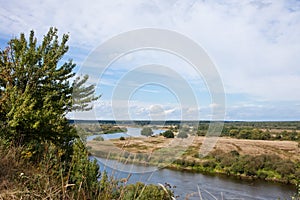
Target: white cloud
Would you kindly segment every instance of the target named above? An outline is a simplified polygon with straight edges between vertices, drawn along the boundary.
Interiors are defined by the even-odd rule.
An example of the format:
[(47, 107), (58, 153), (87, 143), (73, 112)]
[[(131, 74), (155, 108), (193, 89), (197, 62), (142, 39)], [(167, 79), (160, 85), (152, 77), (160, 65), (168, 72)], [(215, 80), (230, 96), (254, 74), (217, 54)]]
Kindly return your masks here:
[(209, 108), (217, 108), (219, 105), (215, 103), (211, 103), (210, 105), (209, 103)]
[(78, 119), (82, 119), (82, 118), (91, 120), (102, 119), (128, 120), (164, 120), (189, 120), (206, 119), (210, 119), (211, 114), (211, 110), (207, 108), (205, 109), (201, 109), (201, 116), (200, 113), (200, 109), (196, 106), (192, 107), (176, 104), (167, 103), (163, 104), (154, 104), (151, 102), (145, 102), (133, 100), (114, 100), (114, 102), (107, 100), (99, 100), (94, 103), (94, 107), (93, 110), (86, 112), (74, 112), (68, 115), (72, 118)]
[[(151, 27), (170, 29), (186, 35), (203, 46), (216, 65), (222, 77), (227, 95), (241, 93), (258, 100), (273, 101), (283, 101), (288, 102), (300, 100), (300, 59), (299, 55), (300, 49), (300, 2), (295, 0), (283, 0), (241, 1), (237, 0), (221, 1), (195, 1), (191, 0), (183, 1), (161, 1), (155, 0), (142, 2), (137, 0), (125, 1), (118, 0), (114, 1), (93, 1), (87, 2), (75, 0), (57, 1), (22, 1), (13, 0), (1, 3), (0, 11), (0, 38), (8, 38), (22, 32), (28, 33), (32, 29), (36, 30), (38, 36), (44, 34), (50, 26), (56, 26), (61, 33), (71, 33), (70, 45), (81, 50), (69, 56), (76, 56), (75, 61), (83, 60), (81, 53), (86, 55), (103, 41), (122, 32), (138, 28)], [(191, 70), (184, 68), (182, 75), (194, 83), (197, 83), (198, 76)], [(106, 80), (102, 83), (111, 86), (115, 86), (114, 74)], [(164, 63), (178, 67), (172, 58), (166, 62), (158, 59), (158, 62)], [(122, 60), (133, 63), (135, 57), (128, 55)]]

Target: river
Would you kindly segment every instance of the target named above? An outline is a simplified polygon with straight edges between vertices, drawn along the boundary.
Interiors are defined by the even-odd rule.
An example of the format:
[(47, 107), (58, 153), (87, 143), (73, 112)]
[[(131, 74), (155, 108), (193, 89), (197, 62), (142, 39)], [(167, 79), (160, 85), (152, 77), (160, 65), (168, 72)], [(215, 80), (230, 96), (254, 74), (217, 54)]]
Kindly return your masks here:
[[(295, 187), (293, 186), (259, 180), (251, 181), (241, 180), (231, 177), (218, 175), (218, 176), (207, 175), (196, 173), (177, 171), (166, 169), (159, 169), (155, 167), (121, 163), (114, 160), (107, 160), (100, 158), (96, 158), (102, 172), (105, 169), (111, 176), (111, 174), (116, 178), (124, 178), (128, 177), (129, 173), (131, 174), (128, 183), (134, 183), (138, 181), (148, 183), (159, 184), (157, 183), (163, 184), (167, 183), (176, 188), (171, 188), (178, 197), (175, 199), (184, 199), (189, 194), (189, 200), (200, 199), (206, 200), (215, 199), (219, 199), (262, 200), (291, 199), (291, 197), (295, 192)], [(139, 136), (140, 129), (134, 128), (128, 128), (128, 133), (116, 133), (103, 135), (104, 140), (105, 139), (117, 138), (121, 136)], [(90, 140), (96, 136), (89, 136), (86, 140)], [(156, 130), (155, 133), (158, 134), (162, 130)]]

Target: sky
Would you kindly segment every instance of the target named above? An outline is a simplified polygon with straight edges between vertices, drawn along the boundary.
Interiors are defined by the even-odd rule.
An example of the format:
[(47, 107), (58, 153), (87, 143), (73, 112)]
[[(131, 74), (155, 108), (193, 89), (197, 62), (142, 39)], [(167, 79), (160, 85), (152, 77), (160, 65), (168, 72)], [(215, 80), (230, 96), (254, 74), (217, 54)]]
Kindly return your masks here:
[[(300, 120), (300, 1), (294, 0), (229, 0), (223, 1), (187, 0), (183, 1), (175, 0), (155, 0), (143, 1), (133, 0), (123, 1), (119, 0), (111, 1), (96, 0), (90, 1), (26, 0), (22, 1), (12, 0), (8, 1), (0, 0), (0, 48), (4, 48), (9, 39), (16, 37), (22, 32), (28, 35), (30, 30), (34, 30), (39, 41), (50, 27), (57, 27), (60, 35), (67, 32), (70, 36), (69, 44), (70, 49), (64, 59), (72, 59), (77, 65), (74, 72), (79, 76), (87, 72), (90, 76), (90, 83), (96, 84), (96, 93), (101, 94), (101, 98), (94, 103), (94, 110), (84, 113), (69, 113), (68, 118), (95, 119), (148, 119), (157, 120), (178, 119), (196, 119), (207, 120), (214, 119), (214, 110), (224, 106), (224, 120), (246, 120), (250, 121), (275, 120)], [(128, 52), (115, 60), (104, 69), (100, 62), (93, 66), (89, 65), (89, 59), (94, 56), (98, 59), (106, 59), (104, 54), (96, 54), (102, 44), (129, 31), (139, 30), (149, 28), (170, 31), (175, 34), (179, 34), (194, 42), (205, 51), (206, 55), (214, 65), (218, 76), (222, 83), (225, 102), (221, 107), (214, 98), (214, 92), (210, 86), (208, 77), (203, 73), (197, 72), (193, 66), (179, 55), (167, 51), (155, 49), (141, 49)], [(116, 43), (115, 49), (123, 49), (122, 44)], [(145, 34), (149, 38), (154, 41), (159, 38)], [(137, 43), (134, 39), (126, 42), (130, 45)], [(193, 54), (193, 49), (183, 49), (187, 52)], [(128, 90), (129, 94), (121, 93)], [(179, 41), (174, 41), (175, 46)]]

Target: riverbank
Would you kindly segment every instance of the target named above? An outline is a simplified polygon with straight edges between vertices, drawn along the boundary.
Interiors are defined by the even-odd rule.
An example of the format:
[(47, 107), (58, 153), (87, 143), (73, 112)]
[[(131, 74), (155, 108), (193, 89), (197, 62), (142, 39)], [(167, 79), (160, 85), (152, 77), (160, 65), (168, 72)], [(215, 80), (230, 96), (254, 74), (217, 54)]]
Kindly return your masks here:
[(242, 180), (246, 180), (250, 181), (257, 180), (263, 180), (265, 181), (278, 183), (285, 184), (290, 184), (295, 186), (296, 189), (296, 187), (299, 182), (293, 180), (291, 181), (274, 177), (268, 178), (262, 178), (258, 176), (254, 175), (238, 174), (231, 173), (227, 171), (219, 170), (214, 170), (210, 168), (189, 166), (185, 167), (177, 164), (171, 164), (166, 167), (166, 168), (172, 170), (184, 172), (199, 173), (209, 175), (213, 175), (224, 176)]
[(207, 156), (203, 157), (199, 156), (199, 149), (205, 137), (191, 137), (187, 139), (181, 139), (177, 138), (169, 139), (159, 136), (146, 138), (142, 137), (128, 138), (124, 140), (115, 139), (107, 141), (88, 141), (87, 145), (92, 154), (99, 157), (119, 160), (123, 162), (145, 165), (154, 165), (162, 168), (166, 167), (174, 170), (198, 172), (199, 173), (222, 174), (239, 178), (240, 179), (260, 179), (264, 180), (284, 183), (297, 184), (300, 177), (300, 151), (297, 142), (289, 141), (246, 140), (227, 138), (220, 138), (213, 150)]
[[(173, 170), (165, 168), (159, 169), (154, 166), (141, 165), (119, 162), (116, 160), (109, 160), (102, 158), (96, 158), (98, 164), (101, 170), (106, 170), (108, 174), (112, 174), (117, 178), (122, 179), (131, 176), (127, 183), (134, 183), (137, 181), (141, 181), (148, 184), (167, 183), (171, 185), (177, 200), (189, 199), (190, 200), (198, 200), (202, 197), (199, 196), (199, 188), (203, 199), (215, 199), (209, 194), (211, 194), (217, 199), (259, 199), (263, 200), (286, 199), (290, 199), (295, 194), (296, 190), (295, 186), (291, 185), (271, 182), (260, 180), (251, 180), (239, 179), (235, 177), (220, 174), (216, 175), (205, 173), (196, 173), (191, 171), (177, 170)], [(95, 159), (92, 156), (91, 159)]]

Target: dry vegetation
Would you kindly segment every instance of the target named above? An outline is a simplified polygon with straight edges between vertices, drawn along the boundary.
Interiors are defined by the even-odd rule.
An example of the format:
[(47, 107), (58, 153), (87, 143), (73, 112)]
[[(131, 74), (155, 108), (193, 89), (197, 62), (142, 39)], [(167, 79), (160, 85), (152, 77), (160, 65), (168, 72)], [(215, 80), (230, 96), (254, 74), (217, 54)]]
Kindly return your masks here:
[(89, 141), (87, 144), (92, 152), (95, 156), (118, 160), (125, 163), (129, 162), (146, 165), (155, 165), (159, 167), (167, 167), (179, 170), (189, 170), (202, 173), (225, 174), (242, 178), (253, 179), (259, 178), (265, 180), (285, 183), (298, 184), (300, 176), (300, 149), (297, 142), (293, 141), (277, 141), (238, 139), (228, 138), (222, 137), (218, 138), (216, 145), (208, 152), (204, 156), (199, 153), (201, 148), (204, 143), (205, 137), (193, 136), (186, 139), (173, 138), (171, 139), (160, 136), (150, 137), (127, 138), (123, 140), (116, 139), (107, 141)]
[(175, 159), (180, 157), (189, 146), (189, 140), (173, 139), (166, 139), (161, 136), (157, 137), (150, 137), (128, 138), (125, 140), (113, 139), (115, 140), (97, 141), (88, 141), (87, 145), (93, 155), (100, 157), (115, 159), (120, 159), (126, 161), (143, 164), (162, 164), (162, 167), (171, 162)]
[[(285, 159), (290, 159), (294, 161), (298, 160), (299, 162), (300, 158), (300, 148), (298, 147), (298, 143), (293, 141), (278, 141), (256, 140), (234, 139), (230, 138), (219, 138), (218, 142), (215, 149), (224, 150), (222, 151), (229, 152), (235, 150), (239, 152), (242, 155), (252, 155), (254, 156), (264, 154), (275, 154)], [(202, 139), (203, 138), (198, 139), (201, 141)]]
[[(174, 138), (172, 139), (168, 139), (161, 136), (156, 137), (148, 137), (128, 138), (125, 140), (119, 140), (117, 139), (108, 141), (90, 141), (86, 144), (91, 147), (93, 152), (100, 151), (112, 153), (120, 153), (124, 151), (124, 150), (131, 153), (152, 153), (160, 149), (177, 147), (178, 148), (185, 149), (189, 146), (195, 150), (200, 148), (203, 141), (205, 137), (197, 137), (185, 139)], [(289, 159), (293, 161), (300, 161), (300, 149), (297, 142), (293, 141), (278, 141), (256, 140), (235, 139), (231, 138), (220, 137), (213, 150), (221, 150), (224, 152), (230, 152), (234, 150), (238, 151), (242, 155), (250, 155), (254, 156), (264, 154), (275, 154), (279, 156), (284, 159)]]

